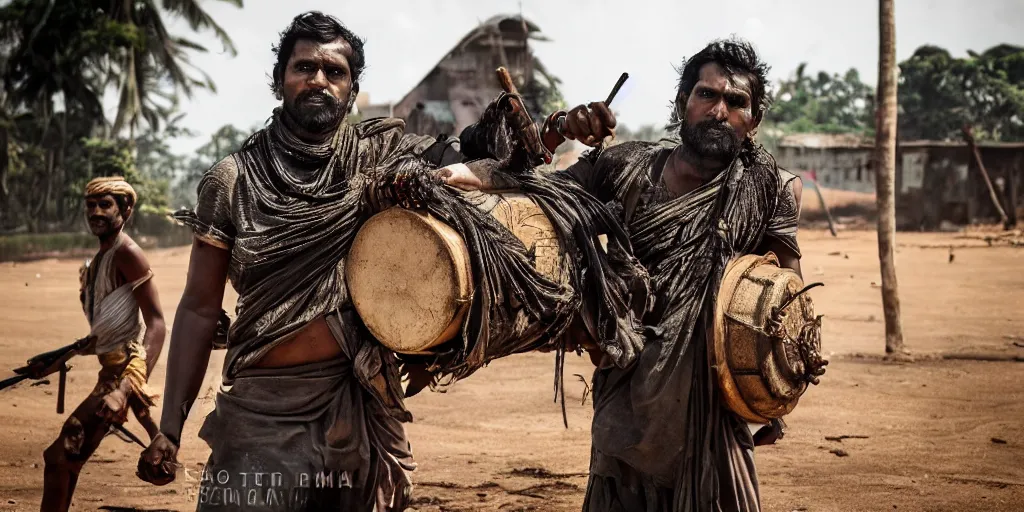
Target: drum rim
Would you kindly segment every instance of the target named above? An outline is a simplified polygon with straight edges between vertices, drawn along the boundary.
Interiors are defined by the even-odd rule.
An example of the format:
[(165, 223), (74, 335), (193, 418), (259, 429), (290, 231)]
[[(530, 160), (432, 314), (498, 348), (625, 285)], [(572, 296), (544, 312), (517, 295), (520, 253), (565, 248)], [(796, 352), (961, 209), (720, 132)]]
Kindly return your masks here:
[[(778, 264), (778, 260), (774, 253), (770, 252), (763, 256), (753, 254), (743, 255), (727, 263), (725, 272), (719, 288), (720, 292), (716, 300), (715, 313), (713, 361), (711, 363), (716, 370), (721, 393), (729, 409), (745, 420), (756, 423), (767, 424), (771, 420), (755, 412), (744, 400), (729, 366), (726, 354), (726, 309), (730, 305), (739, 281), (751, 269), (758, 265), (766, 263)], [(727, 297), (721, 293), (722, 290), (732, 290)]]

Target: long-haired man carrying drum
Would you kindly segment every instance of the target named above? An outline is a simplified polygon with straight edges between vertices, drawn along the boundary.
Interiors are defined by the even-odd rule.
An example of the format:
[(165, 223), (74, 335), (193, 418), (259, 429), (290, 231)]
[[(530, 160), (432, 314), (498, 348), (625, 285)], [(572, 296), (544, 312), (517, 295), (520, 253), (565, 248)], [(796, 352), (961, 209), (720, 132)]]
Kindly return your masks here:
[(722, 405), (708, 357), (715, 298), (726, 263), (736, 255), (776, 253), (781, 265), (799, 272), (800, 253), (796, 239), (801, 193), (801, 180), (779, 168), (770, 154), (753, 137), (770, 103), (766, 75), (768, 69), (748, 42), (728, 40), (714, 42), (686, 61), (680, 74), (672, 117), (677, 124), (679, 140), (671, 143), (627, 142), (587, 155), (563, 174), (603, 200), (620, 202), (635, 254), (650, 272), (655, 305), (643, 321), (660, 329), (658, 336), (648, 337), (637, 363), (625, 371), (602, 361), (594, 375), (594, 407), (590, 477), (584, 509), (588, 511), (760, 511), (758, 487), (752, 452), (754, 441), (746, 423)]
[[(650, 273), (654, 307), (645, 314), (643, 324), (651, 326), (638, 359), (626, 368), (614, 364), (609, 354), (594, 350), (591, 357), (598, 364), (593, 381), (594, 412), (590, 476), (584, 508), (587, 512), (754, 511), (761, 509), (752, 452), (755, 442), (746, 422), (723, 406), (708, 357), (718, 287), (727, 264), (735, 255), (775, 253), (781, 265), (799, 273), (800, 252), (795, 238), (802, 190), (800, 179), (778, 167), (770, 154), (753, 139), (770, 101), (767, 86), (767, 68), (748, 42), (728, 40), (714, 42), (684, 63), (679, 79), (672, 117), (680, 139), (666, 143), (626, 142), (590, 152), (555, 178), (581, 186), (600, 201), (618, 203), (636, 257)], [(601, 105), (579, 106), (564, 114), (563, 121), (548, 122), (545, 139), (566, 137), (589, 142), (611, 133)], [(762, 441), (769, 442), (778, 435), (777, 424)]]

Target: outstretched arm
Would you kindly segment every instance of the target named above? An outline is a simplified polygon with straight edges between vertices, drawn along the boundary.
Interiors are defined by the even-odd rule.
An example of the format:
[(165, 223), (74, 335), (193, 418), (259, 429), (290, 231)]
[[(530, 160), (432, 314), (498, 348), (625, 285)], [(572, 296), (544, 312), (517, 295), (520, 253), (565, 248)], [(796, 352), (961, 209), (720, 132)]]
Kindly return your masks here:
[[(553, 113), (543, 120), (536, 120), (539, 126), (541, 141), (547, 150), (552, 153), (567, 140), (577, 140), (590, 147), (601, 145), (607, 137), (613, 136), (617, 118), (603, 102), (593, 102), (587, 105), (579, 105), (568, 111), (560, 110)], [(502, 130), (510, 125), (501, 110), (500, 101), (504, 96), (500, 96), (490, 103), (479, 120), (465, 128), (459, 136), (461, 151), (467, 161), (488, 158), (503, 158), (502, 149), (508, 149), (508, 143), (499, 139), (507, 134), (517, 136)]]

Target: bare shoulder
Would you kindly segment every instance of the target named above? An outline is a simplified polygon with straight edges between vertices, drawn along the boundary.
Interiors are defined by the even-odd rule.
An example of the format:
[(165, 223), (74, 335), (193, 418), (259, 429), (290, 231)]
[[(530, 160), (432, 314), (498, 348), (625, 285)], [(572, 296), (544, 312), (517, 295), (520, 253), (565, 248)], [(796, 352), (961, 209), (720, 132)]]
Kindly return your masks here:
[(792, 197), (797, 205), (801, 204), (803, 185), (802, 180), (800, 176), (780, 167), (779, 166), (778, 170), (782, 185), (781, 189), (783, 193), (786, 193)]
[(133, 239), (126, 234), (121, 234), (125, 239), (124, 243), (118, 248), (114, 255), (114, 262), (118, 269), (125, 278), (130, 281), (134, 281), (143, 277), (149, 272), (151, 268), (143, 250)]

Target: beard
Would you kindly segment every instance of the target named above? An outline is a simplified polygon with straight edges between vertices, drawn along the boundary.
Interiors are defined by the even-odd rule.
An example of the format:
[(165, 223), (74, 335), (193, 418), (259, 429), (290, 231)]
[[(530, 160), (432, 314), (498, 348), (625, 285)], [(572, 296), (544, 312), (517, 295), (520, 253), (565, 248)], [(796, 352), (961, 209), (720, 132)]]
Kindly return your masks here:
[(95, 215), (88, 218), (89, 227), (94, 236), (102, 238), (110, 235), (116, 233), (120, 226), (121, 225), (117, 222), (119, 218), (100, 215)]
[(324, 92), (308, 90), (299, 94), (290, 102), (286, 101), (283, 106), (287, 114), (304, 130), (313, 134), (320, 134), (337, 127), (342, 121), (347, 110), (348, 104)]
[(707, 120), (691, 125), (684, 121), (680, 129), (680, 137), (682, 141), (692, 153), (700, 159), (719, 162), (725, 165), (732, 161), (740, 150), (741, 142), (735, 131), (725, 122)]

